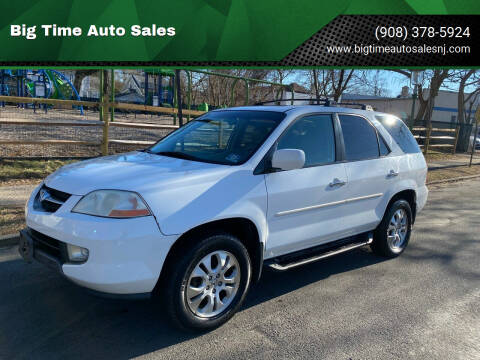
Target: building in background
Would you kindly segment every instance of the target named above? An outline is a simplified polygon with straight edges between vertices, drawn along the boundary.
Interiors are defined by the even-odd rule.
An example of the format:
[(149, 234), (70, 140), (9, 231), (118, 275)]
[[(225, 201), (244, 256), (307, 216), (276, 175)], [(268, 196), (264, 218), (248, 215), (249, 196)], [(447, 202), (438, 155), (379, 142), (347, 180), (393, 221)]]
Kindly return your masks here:
[[(405, 120), (410, 117), (412, 106), (412, 98), (408, 91), (408, 87), (402, 88), (402, 94), (395, 98), (354, 94), (343, 94), (341, 102), (352, 103), (361, 103), (371, 105), (375, 110), (393, 114)], [(458, 123), (458, 93), (453, 91), (440, 90), (435, 100), (432, 117), (432, 121), (437, 121), (449, 123)], [(472, 108), (471, 114), (472, 118), (480, 103), (480, 99), (477, 99)], [(415, 116), (420, 107), (418, 98), (415, 105)], [(429, 97), (429, 90), (425, 89), (425, 97)], [(469, 105), (467, 105), (465, 111), (468, 117), (468, 109)]]

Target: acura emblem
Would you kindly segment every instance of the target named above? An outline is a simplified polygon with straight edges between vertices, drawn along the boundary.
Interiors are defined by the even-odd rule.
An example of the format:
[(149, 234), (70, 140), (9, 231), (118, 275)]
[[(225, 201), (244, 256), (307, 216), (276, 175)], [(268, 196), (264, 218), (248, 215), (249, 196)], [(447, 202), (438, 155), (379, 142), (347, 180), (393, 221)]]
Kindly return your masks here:
[(41, 189), (39, 195), (40, 201), (42, 202), (51, 196), (50, 195), (45, 189)]

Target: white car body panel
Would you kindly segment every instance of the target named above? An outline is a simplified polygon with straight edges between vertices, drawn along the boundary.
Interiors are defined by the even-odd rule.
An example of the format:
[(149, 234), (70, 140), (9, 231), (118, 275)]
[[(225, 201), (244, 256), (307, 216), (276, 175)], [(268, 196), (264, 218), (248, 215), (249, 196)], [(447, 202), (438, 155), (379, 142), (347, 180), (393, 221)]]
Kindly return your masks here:
[(344, 164), (340, 163), (281, 172), (271, 173), (265, 175), (268, 194), (268, 209), (267, 220), (269, 228), (269, 235), (266, 247), (266, 258), (277, 256), (301, 249), (307, 248), (332, 239), (342, 237), (345, 231), (345, 223), (342, 218), (338, 216), (339, 212), (343, 212), (346, 205), (337, 203), (347, 198), (345, 187), (341, 186), (330, 187), (329, 184), (336, 178), (347, 183), (347, 178)]
[[(181, 235), (202, 224), (221, 219), (246, 218), (253, 222), (258, 231), (266, 259), (374, 229), (381, 220), (390, 199), (401, 190), (412, 190), (416, 191), (417, 213), (425, 204), (428, 193), (425, 183), (427, 168), (422, 153), (404, 154), (389, 134), (374, 117), (375, 113), (358, 110), (314, 106), (300, 107), (273, 107), (244, 109), (270, 111), (287, 111), (287, 116), (247, 162), (237, 166), (219, 165), (179, 159), (142, 152), (134, 152), (88, 160), (65, 166), (46, 178), (45, 185), (72, 195), (55, 214), (33, 210), (33, 200), (40, 188), (35, 190), (27, 204), (27, 226), (50, 237), (88, 249), (91, 257), (82, 265), (64, 264), (62, 268), (65, 275), (76, 283), (98, 291), (117, 294), (129, 294), (151, 292), (156, 284), (169, 250)], [(289, 124), (300, 115), (342, 112), (367, 116), (392, 150), (389, 155), (377, 159), (338, 163), (294, 170), (255, 175), (254, 170)], [(70, 212), (76, 203), (89, 192), (102, 189), (112, 189), (134, 191), (144, 199), (153, 215), (129, 219), (117, 219), (97, 217)], [(328, 186), (336, 178), (345, 182), (345, 186), (333, 187)], [(399, 176), (389, 176), (390, 169)]]

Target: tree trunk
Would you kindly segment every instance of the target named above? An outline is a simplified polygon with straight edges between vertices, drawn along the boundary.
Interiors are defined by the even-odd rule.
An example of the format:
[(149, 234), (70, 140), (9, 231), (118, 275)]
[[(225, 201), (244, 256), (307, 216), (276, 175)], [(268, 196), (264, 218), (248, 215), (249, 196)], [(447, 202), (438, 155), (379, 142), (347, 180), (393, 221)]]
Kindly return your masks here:
[(97, 70), (76, 70), (74, 79), (73, 84), (78, 93), (80, 94), (81, 90), (81, 87), (83, 80), (85, 77), (93, 75), (99, 71)]
[(317, 101), (317, 104), (319, 104), (320, 99), (319, 88), (318, 81), (318, 77), (317, 70), (313, 68), (312, 73), (314, 85), (315, 97)]
[(465, 88), (468, 80), (475, 72), (475, 70), (470, 70), (462, 76), (459, 83), (459, 87), (457, 101), (458, 112), (457, 113), (457, 120), (460, 124), (460, 129), (459, 136), (457, 144), (457, 151), (462, 152), (468, 151), (469, 144), (471, 131), (471, 127), (467, 123), (467, 117), (465, 111), (465, 104), (468, 100), (465, 99)]
[[(449, 75), (449, 70), (434, 70), (434, 74), (430, 82), (429, 96), (427, 101), (426, 99), (426, 104), (421, 103), (421, 109), (423, 105), (425, 108), (421, 110), (424, 111), (423, 118), (425, 122), (425, 126), (429, 127), (431, 124), (435, 99), (438, 95), (439, 90), (444, 81)], [(417, 114), (417, 120), (419, 117)]]

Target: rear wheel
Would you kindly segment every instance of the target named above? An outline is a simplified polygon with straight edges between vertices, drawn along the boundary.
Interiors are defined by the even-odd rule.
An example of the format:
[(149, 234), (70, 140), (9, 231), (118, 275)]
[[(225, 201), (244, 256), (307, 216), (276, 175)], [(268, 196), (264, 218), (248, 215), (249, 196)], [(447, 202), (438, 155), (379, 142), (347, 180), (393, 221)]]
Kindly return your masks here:
[(195, 330), (208, 330), (220, 326), (231, 318), (242, 304), (250, 284), (251, 272), (251, 265), (248, 253), (246, 249), (239, 239), (229, 234), (223, 233), (206, 235), (190, 248), (186, 249), (170, 268), (166, 277), (164, 295), (159, 288), (159, 295), (165, 299), (168, 313), (174, 324), (179, 327)]
[(401, 254), (407, 246), (410, 238), (412, 226), (412, 212), (409, 203), (405, 200), (398, 200), (391, 204), (385, 213), (384, 217), (374, 233), (374, 240), (371, 246), (372, 250), (379, 255), (389, 257), (395, 257)]

